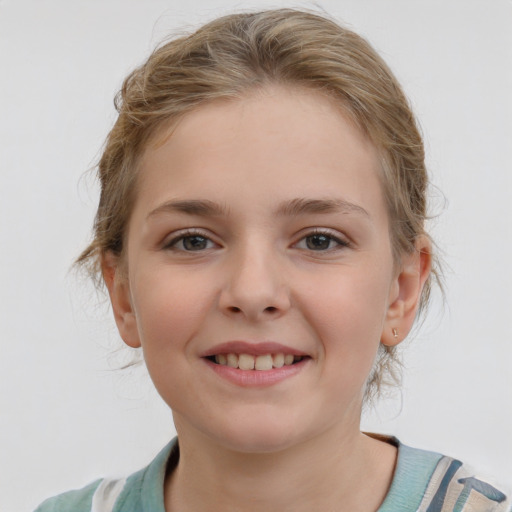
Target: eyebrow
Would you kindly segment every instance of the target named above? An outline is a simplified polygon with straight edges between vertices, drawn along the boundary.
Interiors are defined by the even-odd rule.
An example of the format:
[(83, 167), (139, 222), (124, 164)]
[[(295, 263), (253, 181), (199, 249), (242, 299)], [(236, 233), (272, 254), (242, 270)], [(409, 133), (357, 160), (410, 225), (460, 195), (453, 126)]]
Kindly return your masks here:
[[(295, 216), (307, 214), (324, 213), (337, 213), (348, 214), (353, 213), (362, 215), (369, 218), (370, 216), (364, 208), (358, 205), (342, 199), (318, 199), (296, 198), (281, 204), (275, 213), (280, 216)], [(175, 200), (167, 201), (150, 212), (147, 217), (149, 218), (161, 213), (176, 212), (205, 217), (211, 217), (227, 215), (228, 211), (225, 207), (215, 202), (209, 200), (195, 199), (189, 200)]]
[(358, 205), (342, 199), (332, 199), (328, 198), (324, 199), (315, 199), (297, 198), (284, 203), (278, 208), (277, 213), (278, 215), (293, 216), (304, 214), (319, 213), (342, 213), (346, 214), (353, 213), (360, 214), (366, 217), (370, 217), (369, 213), (362, 207)]
[(196, 200), (172, 200), (164, 203), (153, 210), (148, 215), (149, 218), (161, 213), (172, 212), (178, 212), (193, 215), (206, 217), (209, 216), (221, 216), (226, 214), (227, 212), (226, 208), (210, 200)]

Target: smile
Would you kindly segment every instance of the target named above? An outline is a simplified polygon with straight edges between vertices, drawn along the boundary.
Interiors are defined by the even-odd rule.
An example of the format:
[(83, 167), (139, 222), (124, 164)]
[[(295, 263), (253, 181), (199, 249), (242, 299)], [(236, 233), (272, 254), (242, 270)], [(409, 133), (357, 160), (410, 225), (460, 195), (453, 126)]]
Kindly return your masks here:
[(281, 353), (256, 355), (246, 354), (226, 353), (228, 354), (219, 354), (208, 357), (209, 360), (221, 366), (226, 366), (237, 369), (250, 371), (254, 370), (259, 371), (267, 371), (285, 366), (290, 366), (303, 360), (303, 356)]
[(245, 387), (267, 387), (287, 380), (303, 372), (305, 368), (309, 367), (313, 359), (312, 355), (305, 352), (296, 347), (289, 346), (270, 341), (252, 342), (237, 340), (218, 344), (199, 354), (201, 358), (216, 375), (238, 386)]

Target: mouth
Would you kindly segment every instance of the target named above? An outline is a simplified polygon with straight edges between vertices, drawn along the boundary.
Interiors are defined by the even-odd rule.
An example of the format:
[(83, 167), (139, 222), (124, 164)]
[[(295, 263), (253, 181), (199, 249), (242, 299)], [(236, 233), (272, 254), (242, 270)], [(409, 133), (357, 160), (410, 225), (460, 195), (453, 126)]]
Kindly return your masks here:
[(244, 353), (231, 353), (227, 352), (204, 357), (216, 365), (224, 366), (245, 371), (268, 371), (281, 368), (285, 366), (292, 366), (309, 357), (307, 356), (290, 354), (286, 354), (281, 352), (255, 355)]
[(292, 378), (302, 373), (312, 359), (312, 355), (304, 352), (297, 348), (270, 341), (250, 342), (239, 340), (219, 344), (210, 348), (204, 352), (200, 356), (214, 372), (218, 376), (242, 388), (263, 388), (275, 385)]

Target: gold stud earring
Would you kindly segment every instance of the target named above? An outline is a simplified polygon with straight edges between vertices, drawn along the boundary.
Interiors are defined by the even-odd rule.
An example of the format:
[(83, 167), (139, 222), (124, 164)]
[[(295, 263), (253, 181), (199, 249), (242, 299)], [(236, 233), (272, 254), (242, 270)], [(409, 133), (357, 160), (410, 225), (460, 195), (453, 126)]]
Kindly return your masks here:
[(393, 335), (396, 341), (398, 338), (398, 330), (397, 328), (393, 328), (392, 331)]

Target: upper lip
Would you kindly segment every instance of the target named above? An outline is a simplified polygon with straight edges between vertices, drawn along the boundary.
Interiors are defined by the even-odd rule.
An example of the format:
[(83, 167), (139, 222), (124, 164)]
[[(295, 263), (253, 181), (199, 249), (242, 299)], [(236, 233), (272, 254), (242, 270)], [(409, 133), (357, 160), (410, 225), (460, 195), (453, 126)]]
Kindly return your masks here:
[(201, 354), (201, 357), (209, 357), (220, 354), (230, 354), (228, 353), (240, 354), (261, 355), (282, 353), (285, 354), (290, 354), (298, 356), (307, 356), (308, 354), (295, 348), (271, 341), (259, 342), (255, 343), (244, 341), (230, 341), (213, 346)]

